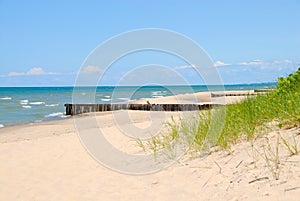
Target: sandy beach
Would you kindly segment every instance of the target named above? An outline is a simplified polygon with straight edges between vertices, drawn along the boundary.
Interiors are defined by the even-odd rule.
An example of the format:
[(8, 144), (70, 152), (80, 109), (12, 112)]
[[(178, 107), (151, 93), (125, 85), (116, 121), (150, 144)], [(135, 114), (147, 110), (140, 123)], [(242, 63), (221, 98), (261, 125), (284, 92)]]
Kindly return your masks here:
[(139, 1), (135, 0), (85, 1), (74, 1), (0, 0), (0, 190), (0, 201), (258, 201), (300, 201), (300, 0), (275, 1), (206, 1), (202, 0), (182, 1)]
[[(144, 99), (132, 101), (131, 103), (140, 104), (147, 104), (148, 100), (152, 105), (153, 103), (158, 104), (162, 103), (167, 104), (196, 104), (211, 103), (226, 104), (230, 104), (238, 102), (248, 97), (245, 95), (251, 95), (255, 94), (254, 90), (241, 90), (239, 91), (221, 91), (212, 93), (210, 92), (199, 92), (192, 94), (181, 94), (174, 96), (170, 96), (155, 98)], [(212, 94), (219, 95), (219, 97), (213, 97)], [(238, 95), (236, 96), (226, 96), (228, 95)]]
[[(122, 174), (105, 167), (95, 160), (82, 145), (75, 128), (73, 118), (60, 121), (4, 128), (0, 129), (0, 197), (0, 201), (15, 200), (50, 200), (74, 201), (99, 200), (298, 200), (300, 195), (300, 155), (290, 156), (288, 151), (281, 141), (279, 145), (279, 158), (280, 162), (278, 172), (279, 178), (275, 179), (271, 166), (266, 161), (264, 156), (272, 153), (279, 134), (288, 140), (292, 140), (292, 135), (299, 143), (300, 139), (300, 128), (294, 128), (285, 130), (276, 128), (263, 136), (252, 141), (242, 141), (232, 146), (230, 150), (212, 151), (203, 157), (187, 154), (170, 166), (153, 174), (139, 175)], [(114, 125), (114, 116), (125, 113), (129, 115), (131, 120), (136, 127), (147, 128), (152, 122), (148, 111), (116, 111), (99, 113), (91, 115), (81, 115), (81, 119), (95, 117), (107, 140), (119, 149), (129, 153), (143, 153), (142, 148), (138, 146), (136, 141), (125, 135)], [(171, 112), (166, 112), (163, 117), (169, 122), (172, 116), (177, 117), (182, 114)], [(273, 146), (269, 149), (266, 148), (267, 141)], [(163, 131), (165, 125), (161, 125)], [(233, 101), (231, 98), (226, 101)]]

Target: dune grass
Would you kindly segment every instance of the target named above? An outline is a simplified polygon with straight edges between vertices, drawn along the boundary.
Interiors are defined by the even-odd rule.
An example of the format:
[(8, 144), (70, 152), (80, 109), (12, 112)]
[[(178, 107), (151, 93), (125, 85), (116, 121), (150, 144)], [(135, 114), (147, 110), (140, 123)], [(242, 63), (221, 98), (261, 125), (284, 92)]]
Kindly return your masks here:
[(204, 111), (199, 112), (196, 118), (192, 118), (188, 120), (182, 120), (179, 122), (174, 122), (168, 123), (171, 132), (153, 138), (149, 141), (145, 142), (139, 142), (142, 146), (147, 147), (154, 152), (160, 149), (168, 147), (171, 142), (175, 140), (180, 136), (184, 136), (184, 142), (189, 143), (189, 147), (193, 150), (197, 151), (207, 147), (216, 146), (223, 148), (229, 148), (231, 144), (235, 143), (241, 139), (251, 139), (257, 136), (263, 130), (268, 128), (268, 124), (272, 122), (276, 124), (280, 127), (292, 127), (300, 125), (300, 67), (299, 70), (285, 78), (279, 78), (277, 88), (264, 95), (251, 96), (239, 103)]

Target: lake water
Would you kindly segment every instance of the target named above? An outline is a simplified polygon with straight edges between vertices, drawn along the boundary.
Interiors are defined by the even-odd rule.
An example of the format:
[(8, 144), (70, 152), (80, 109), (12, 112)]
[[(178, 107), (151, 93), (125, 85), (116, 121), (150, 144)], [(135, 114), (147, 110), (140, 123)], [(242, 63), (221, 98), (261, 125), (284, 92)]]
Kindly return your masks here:
[[(66, 118), (64, 103), (74, 103), (72, 98), (74, 89), (73, 87), (0, 87), (0, 128), (10, 126), (21, 124), (37, 123), (46, 121), (57, 120)], [(94, 97), (93, 103), (124, 103), (130, 100), (134, 100), (146, 98), (151, 98), (196, 92), (208, 91), (208, 87), (200, 85), (202, 86), (145, 86), (141, 87), (131, 86), (124, 86), (114, 87), (110, 86), (104, 87), (84, 87), (76, 88), (75, 92), (83, 98), (81, 103), (85, 103), (84, 98), (88, 93), (92, 93)], [(238, 90), (265, 89), (274, 88), (277, 83), (263, 83), (260, 84), (224, 85), (225, 90)], [(209, 91), (217, 91), (222, 89), (222, 86), (210, 86)]]

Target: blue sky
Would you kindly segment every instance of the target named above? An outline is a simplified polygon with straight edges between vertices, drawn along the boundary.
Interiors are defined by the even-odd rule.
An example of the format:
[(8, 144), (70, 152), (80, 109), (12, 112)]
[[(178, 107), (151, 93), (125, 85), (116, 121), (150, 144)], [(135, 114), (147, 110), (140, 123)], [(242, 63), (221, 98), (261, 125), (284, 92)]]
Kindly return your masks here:
[[(296, 70), (300, 64), (300, 1), (294, 0), (279, 1), (273, 0), (231, 1), (211, 0), (169, 1), (122, 0), (116, 1), (62, 1), (47, 1), (29, 0), (25, 1), (7, 0), (0, 0), (0, 86), (25, 86), (74, 85), (76, 74), (91, 51), (106, 40), (118, 34), (136, 29), (149, 28), (157, 28), (168, 29), (183, 34), (198, 43), (210, 56), (225, 83), (246, 83), (276, 81), (277, 76), (284, 76)], [(158, 63), (176, 69), (181, 74), (192, 84), (202, 83), (197, 77), (193, 76), (193, 69), (176, 59), (169, 59), (169, 56), (154, 54), (139, 54), (139, 61), (144, 61), (144, 65), (151, 63)], [(103, 84), (110, 85), (117, 83), (119, 78), (112, 76), (122, 70), (126, 71), (130, 68), (134, 68), (136, 64), (124, 59), (117, 69), (112, 68), (103, 80)], [(99, 66), (88, 67), (91, 72), (102, 70)]]

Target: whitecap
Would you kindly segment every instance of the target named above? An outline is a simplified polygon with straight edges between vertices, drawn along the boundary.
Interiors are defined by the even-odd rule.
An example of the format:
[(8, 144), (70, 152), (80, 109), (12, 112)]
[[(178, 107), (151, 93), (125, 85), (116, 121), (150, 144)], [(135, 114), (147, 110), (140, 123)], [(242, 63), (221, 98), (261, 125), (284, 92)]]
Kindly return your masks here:
[(0, 124), (0, 128), (3, 128), (5, 126), (2, 124)]
[(161, 95), (166, 95), (167, 91), (153, 91), (152, 94), (152, 96)]
[(64, 114), (61, 112), (55, 112), (57, 113), (52, 113), (44, 116), (47, 118), (50, 117), (62, 116)]
[(110, 98), (110, 96), (108, 95), (103, 96), (106, 98)]
[(111, 99), (101, 99), (101, 101), (105, 101), (106, 102), (111, 101)]
[(9, 97), (4, 97), (0, 98), (2, 100), (11, 100), (13, 98)]
[(35, 105), (41, 105), (46, 103), (44, 102), (31, 102), (28, 104)]
[(27, 105), (26, 105), (22, 105), (23, 108), (27, 108), (28, 109), (32, 107)]
[(126, 101), (131, 99), (128, 98), (117, 98), (120, 100), (125, 100)]
[(58, 104), (47, 104), (44, 106), (49, 107), (54, 107), (60, 105)]
[(29, 101), (27, 100), (20, 100), (20, 104), (25, 105), (27, 105)]

